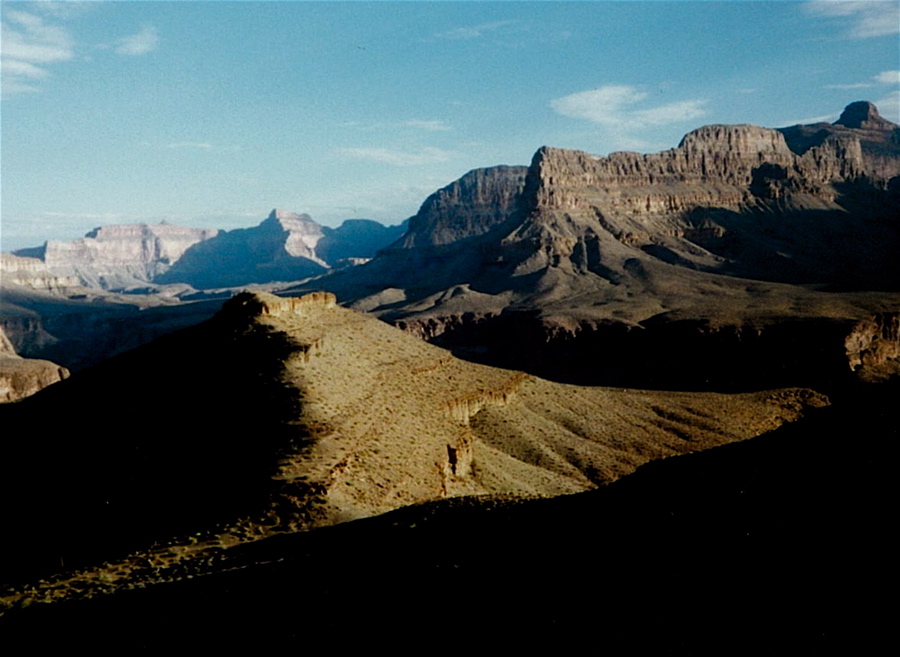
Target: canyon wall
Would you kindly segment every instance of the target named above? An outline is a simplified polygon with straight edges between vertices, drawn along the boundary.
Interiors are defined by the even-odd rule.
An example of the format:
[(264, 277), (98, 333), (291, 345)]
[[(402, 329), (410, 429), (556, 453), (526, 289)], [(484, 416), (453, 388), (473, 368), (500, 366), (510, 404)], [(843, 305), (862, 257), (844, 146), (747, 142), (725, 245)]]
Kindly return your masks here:
[(198, 229), (171, 225), (164, 222), (157, 225), (140, 224), (107, 226), (94, 229), (81, 239), (69, 242), (50, 240), (41, 248), (41, 256), (48, 269), (58, 275), (78, 277), (85, 286), (107, 288), (123, 287), (149, 281), (163, 273), (194, 244), (212, 238), (219, 232), (215, 229)]
[(496, 166), (474, 170), (428, 197), (417, 214), (410, 219), (408, 231), (395, 246), (410, 248), (444, 245), (463, 239), (479, 236), (504, 222), (518, 207), (519, 196), (524, 187), (527, 166)]

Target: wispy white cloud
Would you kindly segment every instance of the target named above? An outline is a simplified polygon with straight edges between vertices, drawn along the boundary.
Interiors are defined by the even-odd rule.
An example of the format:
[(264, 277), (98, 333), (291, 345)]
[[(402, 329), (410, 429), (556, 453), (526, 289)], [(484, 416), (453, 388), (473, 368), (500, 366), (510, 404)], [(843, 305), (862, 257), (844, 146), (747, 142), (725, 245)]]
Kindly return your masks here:
[(409, 120), (404, 122), (404, 126), (410, 127), (427, 131), (435, 132), (444, 131), (450, 131), (451, 127), (443, 121), (439, 120)]
[(894, 70), (890, 71), (884, 71), (874, 76), (873, 78), (878, 84), (895, 85), (900, 85), (900, 70)]
[(890, 71), (884, 71), (871, 77), (871, 81), (842, 84), (833, 84), (825, 85), (825, 89), (836, 89), (845, 90), (871, 88), (881, 85), (896, 85), (900, 84), (900, 71), (892, 70)]
[(505, 20), (479, 24), (474, 26), (462, 27), (457, 28), (436, 34), (434, 38), (452, 40), (469, 40), (481, 38), (487, 34), (503, 28), (514, 25), (519, 21), (511, 20)]
[(846, 0), (812, 0), (805, 4), (806, 11), (815, 16), (829, 18), (841, 21), (844, 25), (845, 35), (851, 38), (862, 39), (891, 35), (900, 33), (900, 4), (892, 0), (870, 0), (866, 1)]
[(431, 147), (426, 147), (416, 151), (405, 151), (389, 148), (345, 148), (340, 151), (357, 159), (369, 160), (398, 167), (409, 167), (440, 163), (448, 161), (456, 154), (452, 151)]
[(833, 84), (825, 85), (824, 88), (829, 89), (848, 90), (855, 89), (870, 88), (875, 85), (870, 83), (852, 83), (848, 84)]
[(115, 50), (118, 54), (133, 56), (143, 55), (153, 51), (158, 47), (159, 41), (159, 37), (156, 29), (152, 26), (145, 26), (137, 33), (121, 39), (117, 43)]
[(646, 145), (635, 133), (648, 127), (682, 123), (701, 118), (707, 114), (704, 108), (706, 101), (701, 99), (686, 100), (644, 107), (651, 94), (629, 85), (606, 85), (595, 89), (579, 92), (552, 100), (550, 105), (557, 113), (571, 118), (584, 119), (605, 127), (615, 136), (618, 147), (640, 148)]
[(4, 11), (0, 36), (0, 62), (2, 62), (3, 88), (4, 95), (38, 91), (35, 81), (50, 76), (49, 65), (71, 60), (74, 56), (74, 43), (72, 37), (65, 28), (47, 23), (41, 16), (26, 11)]
[(682, 123), (703, 117), (708, 113), (703, 107), (707, 101), (697, 99), (670, 103), (648, 109), (638, 110), (633, 113), (633, 121), (637, 122), (637, 127), (642, 127), (646, 125), (666, 125), (674, 123)]

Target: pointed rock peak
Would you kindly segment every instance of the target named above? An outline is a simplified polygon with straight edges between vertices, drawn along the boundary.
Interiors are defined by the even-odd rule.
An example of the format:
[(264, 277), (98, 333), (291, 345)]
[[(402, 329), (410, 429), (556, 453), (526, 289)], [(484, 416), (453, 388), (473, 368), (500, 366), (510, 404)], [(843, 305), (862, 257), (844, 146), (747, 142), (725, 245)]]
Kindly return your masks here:
[(880, 116), (876, 107), (873, 103), (866, 101), (858, 101), (847, 105), (840, 117), (835, 123), (835, 125), (841, 125), (845, 127), (859, 129), (882, 129), (894, 127), (891, 123)]
[(314, 224), (318, 226), (308, 214), (298, 214), (277, 208), (272, 210), (270, 214), (263, 223), (265, 225), (277, 225), (282, 229), (287, 231), (296, 230), (308, 230), (309, 224)]

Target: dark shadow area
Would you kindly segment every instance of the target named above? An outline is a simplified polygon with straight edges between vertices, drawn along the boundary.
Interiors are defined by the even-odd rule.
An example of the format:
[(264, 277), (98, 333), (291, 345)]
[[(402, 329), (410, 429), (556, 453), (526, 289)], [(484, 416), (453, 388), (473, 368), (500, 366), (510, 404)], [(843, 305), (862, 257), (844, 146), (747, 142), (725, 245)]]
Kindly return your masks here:
[(186, 283), (198, 289), (212, 289), (278, 281), (293, 281), (324, 273), (327, 268), (316, 262), (304, 257), (291, 257), (284, 248), (283, 231), (279, 225), (263, 222), (262, 226), (223, 232), (212, 238), (191, 246), (169, 270), (155, 279), (154, 284)]
[[(727, 261), (717, 272), (742, 278), (796, 284), (825, 284), (840, 290), (897, 291), (900, 287), (900, 216), (900, 207), (892, 199), (892, 192), (859, 181), (852, 183), (835, 183), (841, 210), (796, 209), (790, 196), (771, 198), (775, 191), (766, 192), (758, 207), (750, 211), (736, 212), (721, 208), (701, 207), (690, 212), (688, 221), (696, 228), (688, 234), (691, 241)], [(777, 184), (779, 171), (760, 172), (754, 182), (759, 194), (764, 186)]]
[(459, 639), (482, 646), (594, 647), (618, 654), (765, 654), (774, 649), (794, 654), (868, 653), (889, 644), (893, 629), (890, 595), (895, 581), (892, 523), (900, 389), (894, 384), (849, 392), (806, 419), (750, 441), (648, 464), (626, 478), (591, 493), (525, 503), (460, 501), (425, 505), (308, 534), (278, 537), (238, 549), (231, 572), (120, 594), (110, 598), (25, 609), (0, 619), (0, 627), (9, 641), (26, 640), (35, 648), (88, 645), (132, 652), (182, 646), (210, 648), (373, 645), (420, 647)]
[(484, 364), (525, 371), (547, 379), (566, 383), (652, 389), (742, 391), (791, 386), (807, 386), (819, 389), (843, 385), (853, 380), (854, 375), (848, 364), (845, 339), (855, 322), (823, 319), (787, 320), (761, 328), (736, 326), (713, 328), (707, 321), (670, 321), (664, 316), (648, 320), (640, 328), (618, 323), (585, 324), (575, 332), (547, 332), (537, 311), (506, 311), (498, 315), (449, 324), (430, 342), (452, 351), (458, 357)]
[(62, 560), (68, 567), (113, 557), (172, 535), (198, 531), (265, 507), (278, 448), (301, 438), (284, 424), (298, 414), (297, 392), (280, 382), (282, 362), (293, 348), (284, 335), (268, 332), (263, 326), (218, 317), (208, 322), (173, 334), (96, 366), (18, 403), (0, 406), (3, 439), (0, 445), (0, 517), (7, 528), (0, 550), (0, 581), (33, 579), (41, 573), (57, 570)]

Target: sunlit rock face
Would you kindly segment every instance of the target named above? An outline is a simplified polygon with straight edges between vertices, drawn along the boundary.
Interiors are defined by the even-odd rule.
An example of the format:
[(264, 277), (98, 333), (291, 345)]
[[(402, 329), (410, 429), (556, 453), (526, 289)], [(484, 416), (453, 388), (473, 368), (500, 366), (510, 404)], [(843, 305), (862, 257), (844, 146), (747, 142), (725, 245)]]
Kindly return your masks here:
[(47, 268), (57, 275), (77, 276), (85, 286), (108, 288), (126, 287), (137, 282), (146, 282), (163, 273), (194, 244), (218, 235), (218, 229), (197, 229), (164, 223), (156, 225), (140, 224), (107, 226), (94, 229), (81, 239), (70, 242), (50, 240), (44, 245), (42, 256)]
[(69, 374), (67, 369), (49, 361), (43, 360), (23, 358), (17, 354), (12, 343), (0, 325), (0, 403), (12, 402), (32, 395), (46, 387), (67, 378)]

